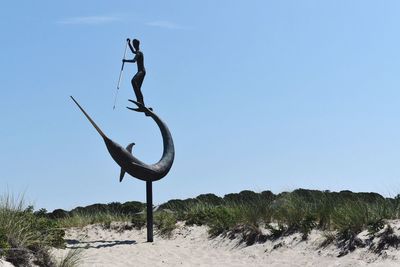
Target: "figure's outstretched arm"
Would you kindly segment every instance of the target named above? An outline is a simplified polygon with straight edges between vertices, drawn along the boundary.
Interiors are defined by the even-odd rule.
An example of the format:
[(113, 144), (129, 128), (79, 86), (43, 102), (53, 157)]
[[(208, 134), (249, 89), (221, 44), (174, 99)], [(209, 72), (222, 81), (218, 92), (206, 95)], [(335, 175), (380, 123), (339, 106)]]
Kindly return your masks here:
[(136, 54), (136, 52), (133, 47), (129, 38), (128, 37), (127, 41), (130, 49), (132, 53)]
[(135, 63), (137, 60), (137, 54), (132, 60), (127, 60), (125, 59), (121, 60), (125, 63)]

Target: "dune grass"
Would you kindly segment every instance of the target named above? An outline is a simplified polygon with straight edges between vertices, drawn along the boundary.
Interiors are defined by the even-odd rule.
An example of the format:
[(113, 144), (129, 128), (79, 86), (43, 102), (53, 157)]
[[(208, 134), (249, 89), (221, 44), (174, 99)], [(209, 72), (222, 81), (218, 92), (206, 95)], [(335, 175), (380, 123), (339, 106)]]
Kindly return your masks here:
[[(220, 235), (239, 236), (248, 244), (265, 241), (267, 238), (274, 239), (297, 232), (302, 234), (302, 239), (306, 240), (313, 229), (334, 233), (337, 240), (350, 240), (362, 231), (367, 229), (372, 235), (384, 227), (385, 220), (400, 218), (400, 198), (386, 198), (374, 193), (353, 193), (349, 191), (335, 192), (299, 189), (292, 192), (285, 192), (275, 196), (269, 191), (258, 193), (250, 191), (243, 191), (238, 194), (228, 194), (223, 199), (211, 194), (202, 195), (195, 199), (181, 200), (172, 200), (162, 205), (160, 210), (155, 213), (154, 217), (157, 233), (164, 237), (170, 237), (176, 226), (176, 221), (184, 221), (186, 225), (204, 225), (208, 226), (210, 238)], [(63, 218), (57, 220), (59, 227), (81, 227), (89, 224), (102, 223), (107, 229), (112, 221), (120, 221), (131, 222), (133, 226), (138, 229), (144, 227), (146, 223), (145, 214), (128, 214), (105, 211), (87, 213), (83, 212), (75, 212)], [(263, 232), (263, 228), (269, 231), (268, 238)]]
[[(266, 198), (261, 194), (251, 194), (247, 191), (245, 195), (249, 197), (229, 195), (231, 196), (215, 205), (198, 201), (175, 201), (177, 209), (173, 213), (176, 218), (185, 221), (186, 225), (208, 225), (210, 238), (220, 235), (232, 237), (239, 237), (247, 244), (252, 244), (256, 242), (264, 242), (268, 239), (274, 239), (297, 232), (302, 234), (302, 239), (306, 240), (313, 229), (318, 229), (327, 233), (329, 243), (333, 242), (332, 235), (337, 242), (344, 241), (350, 244), (361, 231), (366, 230), (372, 235), (383, 229), (386, 220), (399, 218), (400, 198), (385, 198), (373, 193), (355, 193), (344, 191), (338, 193), (325, 191), (307, 190), (300, 189), (289, 193), (283, 193), (273, 198)], [(269, 230), (269, 235), (263, 234), (262, 228)], [(173, 204), (167, 207), (174, 208)]]
[(76, 212), (72, 214), (60, 219), (56, 220), (59, 226), (64, 228), (77, 227), (83, 227), (87, 225), (94, 224), (102, 224), (106, 228), (110, 228), (111, 222), (116, 221), (129, 222), (133, 217), (125, 214), (109, 212), (100, 212), (92, 213), (80, 212)]
[[(387, 229), (387, 220), (400, 218), (400, 197), (392, 198), (386, 198), (374, 193), (353, 193), (348, 191), (335, 192), (299, 189), (292, 192), (286, 192), (276, 195), (268, 191), (257, 193), (249, 191), (244, 191), (237, 194), (228, 194), (223, 199), (211, 194), (202, 195), (195, 199), (181, 200), (172, 200), (163, 205), (154, 215), (154, 223), (157, 234), (165, 238), (171, 238), (178, 221), (183, 221), (187, 226), (196, 225), (204, 225), (208, 227), (208, 233), (211, 239), (218, 236), (238, 239), (240, 243), (251, 245), (264, 242), (297, 233), (301, 233), (301, 240), (307, 240), (313, 229), (323, 231), (325, 238), (322, 247), (334, 244), (341, 250), (339, 256), (345, 255), (358, 247), (364, 247), (368, 244), (364, 242), (357, 236), (366, 229), (371, 238), (383, 236), (385, 240), (381, 242), (375, 251), (380, 251), (388, 246), (397, 247), (400, 243), (400, 238), (388, 230), (382, 234), (383, 229)], [(95, 212), (90, 214), (76, 213), (59, 220), (58, 224), (64, 227), (79, 226), (95, 223), (101, 223), (106, 227), (110, 225), (112, 221), (120, 221), (131, 222), (131, 228), (140, 229), (146, 225), (146, 217), (145, 213), (127, 215), (116, 212)]]
[(82, 257), (84, 250), (81, 248), (77, 248), (79, 249), (73, 249), (69, 250), (67, 254), (63, 257), (60, 259), (56, 260), (56, 267), (78, 267), (84, 258)]
[(171, 238), (172, 236), (173, 231), (176, 227), (177, 220), (176, 216), (172, 213), (163, 211), (159, 212), (154, 213), (154, 223), (157, 229), (157, 233), (161, 236), (167, 238)]
[(1, 256), (16, 266), (29, 266), (33, 263), (42, 266), (56, 266), (49, 252), (50, 247), (64, 247), (64, 242), (63, 238), (64, 230), (60, 229), (56, 222), (47, 218), (35, 215), (33, 212), (33, 207), (25, 205), (23, 197), (16, 198), (9, 194), (0, 198), (0, 246)]
[[(326, 239), (323, 246), (334, 243), (343, 248), (345, 254), (361, 244), (356, 235), (366, 229), (371, 237), (382, 235), (382, 230), (386, 229), (384, 237), (395, 246), (400, 244), (399, 238), (386, 228), (388, 219), (400, 219), (400, 197), (386, 198), (374, 193), (353, 193), (349, 191), (334, 192), (298, 189), (292, 192), (286, 192), (276, 195), (268, 191), (257, 193), (246, 191), (235, 194), (229, 194), (222, 198), (209, 194), (202, 195), (194, 199), (182, 200), (172, 200), (163, 205), (154, 215), (155, 232), (163, 238), (171, 238), (178, 221), (183, 221), (187, 226), (196, 225), (206, 225), (211, 238), (219, 236), (237, 238), (248, 245), (272, 240), (295, 233), (300, 233), (303, 240), (307, 239), (312, 230), (317, 229), (325, 233)], [(18, 265), (28, 264), (33, 255), (34, 261), (45, 266), (57, 266), (49, 254), (49, 247), (63, 247), (64, 228), (81, 227), (91, 224), (100, 224), (107, 229), (111, 229), (111, 223), (115, 221), (129, 223), (123, 230), (140, 229), (146, 226), (146, 215), (143, 211), (144, 204), (138, 202), (102, 204), (96, 204), (86, 207), (75, 209), (71, 212), (60, 212), (62, 216), (55, 218), (43, 210), (33, 213), (33, 208), (24, 204), (23, 199), (7, 195), (0, 199), (0, 256)], [(79, 252), (72, 252), (59, 262), (58, 266), (76, 266), (79, 261)], [(386, 246), (383, 242), (377, 251)]]

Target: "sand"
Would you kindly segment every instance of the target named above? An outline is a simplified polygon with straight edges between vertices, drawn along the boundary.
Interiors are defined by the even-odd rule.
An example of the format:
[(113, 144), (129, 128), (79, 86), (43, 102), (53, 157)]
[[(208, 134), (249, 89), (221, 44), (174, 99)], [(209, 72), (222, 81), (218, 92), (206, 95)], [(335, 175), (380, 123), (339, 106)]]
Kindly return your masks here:
[[(105, 229), (100, 225), (92, 225), (82, 228), (75, 228), (67, 230), (68, 249), (52, 251), (56, 257), (63, 257), (70, 249), (83, 248), (81, 266), (183, 266), (366, 266), (400, 266), (400, 252), (393, 248), (385, 251), (379, 255), (365, 248), (358, 248), (353, 252), (338, 258), (339, 250), (334, 244), (324, 248), (319, 247), (324, 240), (323, 232), (317, 231), (312, 231), (307, 241), (301, 241), (301, 234), (295, 234), (276, 240), (250, 246), (241, 245), (238, 239), (232, 239), (219, 237), (212, 239), (208, 237), (207, 228), (203, 226), (186, 227), (181, 222), (170, 240), (156, 235), (153, 243), (146, 243), (146, 229), (118, 231), (122, 224), (113, 224), (111, 229)], [(361, 236), (366, 234), (361, 232)]]
[[(146, 230), (124, 230), (126, 223), (113, 223), (108, 230), (101, 225), (91, 225), (81, 228), (72, 228), (66, 230), (67, 249), (52, 249), (52, 255), (57, 258), (62, 258), (70, 251), (80, 251), (81, 262), (79, 266), (87, 267), (114, 266), (243, 266), (324, 266), (379, 266), (383, 267), (400, 266), (400, 251), (392, 247), (385, 250), (378, 254), (373, 252), (369, 247), (359, 248), (339, 258), (340, 249), (334, 244), (322, 248), (321, 245), (325, 238), (324, 232), (313, 230), (306, 241), (301, 240), (301, 234), (294, 234), (260, 244), (249, 246), (240, 243), (238, 238), (232, 240), (226, 237), (208, 238), (207, 227), (199, 226), (189, 227), (180, 222), (170, 239), (155, 235), (153, 244), (146, 242)], [(400, 221), (394, 221), (390, 223), (395, 230), (395, 234), (400, 235)], [(10, 267), (14, 266), (0, 259), (0, 267)], [(366, 230), (357, 236), (366, 241), (368, 237)], [(379, 240), (374, 239), (371, 244), (376, 244)]]
[(15, 266), (10, 263), (0, 259), (0, 267), (13, 267)]

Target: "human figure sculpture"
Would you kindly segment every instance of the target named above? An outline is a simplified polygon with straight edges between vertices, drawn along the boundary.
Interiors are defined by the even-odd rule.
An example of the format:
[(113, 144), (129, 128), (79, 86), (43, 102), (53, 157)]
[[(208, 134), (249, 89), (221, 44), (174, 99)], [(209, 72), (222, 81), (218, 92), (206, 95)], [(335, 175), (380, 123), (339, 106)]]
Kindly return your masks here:
[(131, 51), (136, 56), (131, 60), (129, 60), (123, 59), (123, 63), (137, 63), (137, 68), (138, 68), (137, 72), (133, 77), (131, 81), (132, 86), (136, 96), (137, 102), (141, 103), (144, 107), (145, 106), (142, 92), (141, 93), (141, 88), (146, 72), (144, 65), (144, 58), (143, 53), (140, 49), (140, 42), (138, 39), (134, 39), (131, 41), (128, 37), (127, 42)]
[[(132, 52), (136, 56), (131, 60), (125, 60), (127, 46), (125, 46), (125, 52), (117, 87), (118, 92), (124, 65), (125, 62), (133, 63), (137, 63), (138, 71), (131, 80), (132, 86), (136, 96), (137, 101), (129, 99), (129, 101), (135, 104), (137, 108), (127, 107), (128, 109), (143, 113), (153, 119), (159, 128), (163, 141), (163, 152), (161, 158), (157, 163), (151, 164), (147, 164), (141, 161), (132, 154), (132, 148), (134, 143), (129, 144), (126, 149), (106, 136), (100, 128), (72, 96), (71, 98), (103, 139), (109, 153), (116, 163), (121, 167), (120, 178), (120, 183), (126, 173), (141, 180), (146, 181), (147, 227), (147, 242), (153, 242), (153, 202), (152, 183), (166, 176), (172, 167), (175, 155), (175, 150), (173, 140), (170, 132), (167, 126), (150, 107), (145, 107), (141, 88), (146, 72), (144, 65), (143, 53), (139, 50), (139, 40), (135, 39), (131, 42), (128, 37), (127, 44)], [(115, 109), (115, 100), (114, 107)]]

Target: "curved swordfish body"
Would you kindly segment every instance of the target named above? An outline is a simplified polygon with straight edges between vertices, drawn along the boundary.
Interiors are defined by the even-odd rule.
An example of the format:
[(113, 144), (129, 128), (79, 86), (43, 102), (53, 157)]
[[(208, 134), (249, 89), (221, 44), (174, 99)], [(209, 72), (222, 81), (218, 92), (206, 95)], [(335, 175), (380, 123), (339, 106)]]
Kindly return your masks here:
[(121, 182), (125, 172), (136, 178), (145, 181), (156, 181), (166, 176), (173, 164), (175, 154), (173, 140), (170, 132), (167, 126), (152, 110), (148, 109), (139, 103), (131, 101), (140, 107), (135, 111), (144, 112), (152, 118), (157, 124), (161, 132), (163, 140), (163, 153), (161, 159), (157, 163), (150, 165), (144, 163), (132, 155), (131, 150), (134, 143), (130, 144), (126, 149), (106, 136), (102, 131), (85, 111), (71, 95), (72, 99), (84, 114), (103, 139), (111, 156), (114, 160), (121, 168), (121, 173), (120, 180)]

